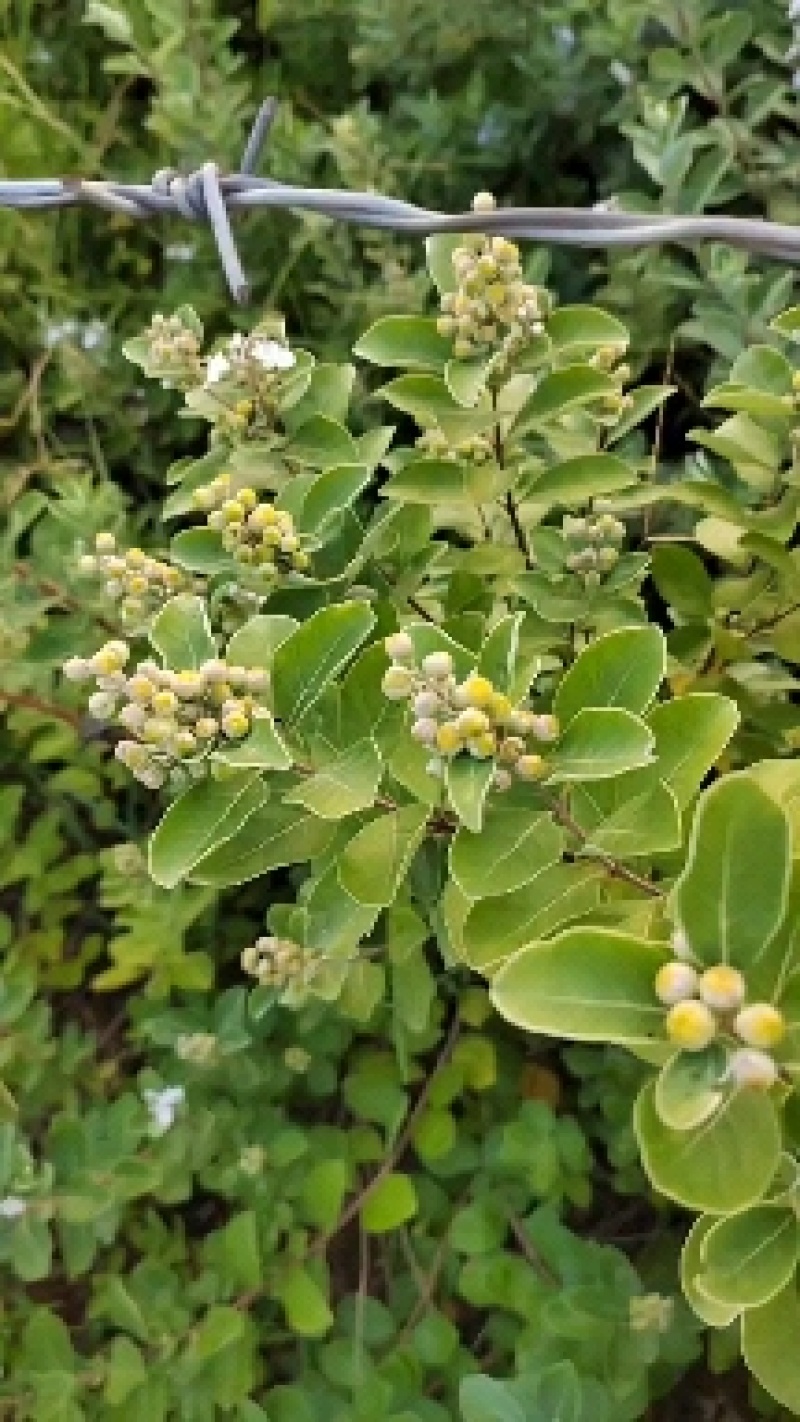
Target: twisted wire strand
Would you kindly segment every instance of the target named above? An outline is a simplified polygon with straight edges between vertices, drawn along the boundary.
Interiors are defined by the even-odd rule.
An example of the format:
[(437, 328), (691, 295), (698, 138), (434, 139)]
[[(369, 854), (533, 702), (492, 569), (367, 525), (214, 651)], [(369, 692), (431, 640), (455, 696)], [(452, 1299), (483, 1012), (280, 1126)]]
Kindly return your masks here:
[(187, 175), (170, 168), (157, 171), (149, 183), (123, 183), (110, 180), (66, 179), (0, 180), (0, 207), (24, 211), (90, 205), (138, 219), (173, 215), (209, 223), (231, 294), (238, 303), (246, 302), (250, 290), (235, 241), (230, 215), (240, 210), (263, 208), (312, 213), (355, 225), (417, 236), (474, 231), (576, 247), (630, 247), (668, 243), (687, 245), (712, 240), (786, 262), (800, 261), (800, 227), (749, 218), (623, 212), (597, 208), (503, 208), (488, 212), (448, 214), (376, 193), (297, 186), (255, 176), (254, 172), (277, 111), (277, 101), (269, 97), (259, 109), (237, 172), (225, 175), (211, 160)]

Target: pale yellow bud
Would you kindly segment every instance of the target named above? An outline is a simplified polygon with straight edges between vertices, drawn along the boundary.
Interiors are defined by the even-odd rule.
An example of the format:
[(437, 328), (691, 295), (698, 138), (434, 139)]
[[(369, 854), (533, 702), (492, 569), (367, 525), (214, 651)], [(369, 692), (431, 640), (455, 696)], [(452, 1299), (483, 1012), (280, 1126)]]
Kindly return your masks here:
[(699, 981), (697, 972), (690, 964), (674, 961), (665, 964), (659, 969), (655, 979), (655, 991), (658, 998), (663, 1004), (671, 1006), (688, 999), (696, 997)]
[(493, 685), (487, 678), (473, 673), (466, 680), (461, 689), (469, 706), (484, 709), (490, 707), (496, 695)]
[(665, 1025), (668, 1038), (677, 1046), (689, 1051), (703, 1050), (716, 1037), (717, 1027), (716, 1018), (707, 1006), (701, 1002), (693, 999), (680, 1002), (672, 1006), (666, 1017)]
[(778, 1069), (775, 1062), (766, 1052), (743, 1047), (732, 1054), (728, 1065), (730, 1077), (738, 1088), (767, 1090), (774, 1085), (778, 1078)]
[(463, 739), (458, 727), (455, 723), (448, 722), (439, 727), (436, 734), (436, 747), (443, 755), (453, 755), (463, 748)]
[(413, 673), (409, 668), (394, 664), (385, 673), (382, 682), (382, 690), (387, 699), (394, 700), (403, 700), (408, 698), (414, 689), (415, 681)]
[(750, 1047), (765, 1049), (775, 1048), (783, 1039), (786, 1032), (786, 1023), (783, 1014), (770, 1003), (754, 1003), (745, 1007), (739, 1012), (734, 1021), (734, 1030), (737, 1036)]
[(519, 757), (516, 763), (515, 768), (518, 776), (524, 781), (533, 782), (540, 780), (546, 773), (546, 763), (541, 756), (534, 754), (527, 754)]
[(724, 1013), (732, 1012), (739, 1008), (745, 999), (746, 985), (742, 974), (736, 969), (727, 965), (720, 964), (707, 969), (700, 978), (699, 994), (702, 1000), (714, 1011)]

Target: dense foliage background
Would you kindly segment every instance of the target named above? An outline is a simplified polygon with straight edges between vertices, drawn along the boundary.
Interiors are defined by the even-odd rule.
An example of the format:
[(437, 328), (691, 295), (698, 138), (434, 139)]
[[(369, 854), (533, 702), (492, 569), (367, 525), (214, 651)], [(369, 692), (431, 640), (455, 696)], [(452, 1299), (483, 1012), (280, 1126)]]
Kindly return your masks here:
[[(197, 422), (175, 420), (173, 398), (121, 359), (121, 341), (189, 299), (212, 334), (229, 329), (230, 305), (209, 234), (188, 224), (146, 224), (84, 212), (0, 216), (1, 705), (0, 1064), (8, 1092), (0, 1125), (0, 1251), (4, 1284), (0, 1416), (49, 1422), (91, 1418), (297, 1422), (458, 1417), (458, 1380), (470, 1370), (507, 1378), (541, 1357), (572, 1363), (590, 1390), (593, 1419), (776, 1416), (774, 1405), (749, 1386), (725, 1331), (708, 1343), (675, 1290), (674, 1256), (686, 1222), (652, 1196), (640, 1172), (628, 1119), (640, 1068), (610, 1049), (548, 1051), (497, 1023), (481, 987), (441, 976), (433, 963), (367, 1014), (342, 1002), (248, 1020), (238, 955), (264, 926), (263, 884), (224, 892), (153, 887), (139, 849), (156, 819), (151, 798), (133, 788), (60, 686), (59, 667), (81, 640), (98, 640), (98, 613), (69, 571), (77, 543), (110, 526), (157, 547), (158, 502), (169, 462), (202, 449)], [(282, 100), (263, 170), (287, 181), (377, 189), (453, 211), (487, 188), (505, 202), (736, 212), (798, 221), (800, 160), (791, 14), (778, 1), (666, 0), (657, 13), (639, 0), (475, 1), (460, 9), (440, 0), (127, 0), (113, 4), (0, 0), (0, 174), (143, 177), (165, 164), (187, 169), (210, 157), (234, 167), (258, 100), (269, 91)], [(613, 254), (529, 251), (527, 271), (567, 300), (597, 299), (632, 328), (634, 374), (679, 387), (654, 435), (665, 478), (701, 460), (686, 432), (712, 422), (701, 394), (793, 297), (794, 273), (721, 247)], [(279, 307), (293, 336), (322, 359), (341, 360), (371, 319), (430, 300), (418, 244), (284, 214), (245, 217), (237, 228), (255, 296), (244, 321)], [(359, 1192), (385, 1167), (399, 1196), (382, 1202), (397, 1227), (355, 1225)], [(167, 1130), (146, 1093), (175, 1088)], [(356, 425), (378, 423), (366, 389), (356, 390)], [(770, 708), (752, 737), (769, 736), (785, 711)], [(333, 1314), (321, 1286), (324, 1255), (333, 1277)], [(448, 1051), (457, 998), (462, 1035)]]

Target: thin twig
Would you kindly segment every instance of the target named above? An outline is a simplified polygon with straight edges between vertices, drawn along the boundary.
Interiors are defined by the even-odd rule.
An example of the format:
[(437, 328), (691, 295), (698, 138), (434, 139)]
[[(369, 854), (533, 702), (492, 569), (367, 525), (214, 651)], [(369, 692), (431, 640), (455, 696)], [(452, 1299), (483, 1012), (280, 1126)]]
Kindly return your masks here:
[(80, 732), (82, 725), (82, 717), (66, 708), (49, 703), (37, 696), (32, 694), (10, 692), (0, 689), (0, 703), (5, 703), (8, 707), (34, 711), (45, 718), (59, 720)]
[(433, 1086), (442, 1070), (448, 1062), (460, 1035), (461, 1020), (457, 1010), (437, 1060), (405, 1122), (397, 1140), (377, 1171), (344, 1210), (334, 1227), (314, 1244), (309, 1252), (311, 1257), (325, 1253), (332, 1239), (337, 1235), (360, 1214), (366, 1202), (386, 1177), (391, 1173), (406, 1151), (419, 1120), (426, 1108)]
[(555, 819), (579, 840), (582, 849), (586, 845), (585, 856), (603, 865), (610, 876), (629, 883), (636, 887), (649, 896), (659, 898), (663, 897), (663, 891), (650, 880), (630, 869), (612, 856), (594, 848), (589, 842), (590, 836), (574, 819), (563, 801), (557, 800), (550, 804)]
[(34, 574), (23, 562), (16, 562), (13, 569), (14, 575), (24, 582), (32, 586), (43, 595), (51, 598), (66, 609), (84, 614), (107, 632), (116, 633), (118, 629), (115, 624), (83, 605), (58, 584)]

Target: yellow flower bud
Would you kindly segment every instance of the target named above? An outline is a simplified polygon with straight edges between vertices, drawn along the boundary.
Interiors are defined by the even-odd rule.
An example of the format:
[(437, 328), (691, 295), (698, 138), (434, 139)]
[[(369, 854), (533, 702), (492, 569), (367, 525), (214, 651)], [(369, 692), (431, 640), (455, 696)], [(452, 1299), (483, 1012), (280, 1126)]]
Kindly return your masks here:
[(656, 974), (655, 983), (656, 996), (663, 1004), (671, 1006), (696, 996), (698, 987), (698, 974), (691, 965), (677, 961), (673, 961), (663, 965)]
[(274, 526), (278, 521), (276, 510), (270, 504), (260, 504), (249, 514), (247, 522), (250, 528), (258, 531), (270, 526)]
[(106, 643), (91, 659), (92, 669), (103, 675), (112, 675), (122, 670), (127, 662), (130, 653), (126, 643), (118, 641)]
[(786, 1023), (783, 1014), (770, 1003), (753, 1003), (743, 1008), (736, 1017), (733, 1024), (736, 1035), (750, 1047), (765, 1049), (775, 1048), (783, 1039), (786, 1032)]
[(469, 707), (458, 716), (456, 724), (463, 736), (467, 737), (479, 735), (490, 730), (490, 721), (484, 712), (475, 707)]
[(154, 717), (146, 722), (142, 730), (142, 738), (149, 744), (162, 745), (171, 739), (175, 733), (177, 728), (175, 722), (164, 718)]
[(127, 688), (128, 694), (133, 701), (142, 704), (147, 704), (152, 700), (155, 690), (154, 683), (147, 677), (141, 674), (136, 674), (128, 680)]
[(101, 532), (96, 535), (95, 542), (96, 551), (100, 553), (113, 553), (116, 547), (116, 540), (113, 534), (109, 532)]
[(148, 591), (148, 581), (146, 577), (139, 574), (128, 578), (127, 586), (129, 593), (136, 597), (143, 595)]
[(525, 752), (525, 742), (520, 737), (514, 736), (507, 736), (500, 744), (498, 748), (498, 758), (502, 761), (510, 763), (516, 762)]
[(487, 710), (492, 704), (497, 694), (491, 682), (485, 677), (473, 673), (468, 676), (462, 688), (464, 696), (469, 706)]
[(470, 739), (469, 744), (470, 753), (475, 757), (483, 759), (490, 757), (496, 752), (496, 739), (492, 731), (487, 731)]
[(727, 965), (719, 964), (708, 969), (701, 975), (699, 991), (701, 999), (714, 1011), (725, 1013), (734, 1011), (740, 1007), (744, 1000), (746, 992), (746, 986), (744, 978), (738, 970)]
[(201, 694), (204, 689), (204, 678), (196, 671), (186, 669), (176, 672), (173, 684), (178, 695), (183, 698)]
[(244, 508), (248, 512), (256, 508), (257, 500), (256, 491), (249, 487), (246, 487), (239, 490), (236, 497), (238, 501)]
[(448, 722), (439, 727), (436, 734), (436, 747), (443, 755), (453, 755), (463, 748), (463, 739), (457, 724)]
[(251, 727), (247, 715), (243, 712), (231, 712), (223, 717), (222, 724), (222, 730), (225, 736), (232, 739), (236, 739), (245, 735)]
[(527, 754), (520, 757), (516, 762), (515, 768), (518, 775), (523, 781), (532, 782), (540, 780), (546, 773), (546, 763), (542, 757), (536, 754)]
[(497, 722), (506, 723), (513, 714), (513, 709), (509, 698), (503, 693), (495, 691), (491, 697), (486, 708), (490, 714)]
[(216, 735), (219, 729), (217, 721), (211, 717), (202, 717), (195, 723), (195, 734), (201, 739), (206, 740), (213, 739)]
[(172, 690), (162, 690), (155, 693), (152, 699), (153, 709), (160, 715), (169, 715), (174, 711), (178, 703), (178, 699)]
[(414, 674), (409, 668), (395, 664), (389, 667), (385, 673), (382, 682), (382, 690), (387, 699), (394, 700), (402, 700), (408, 698), (414, 689), (415, 681)]
[(692, 999), (679, 1002), (672, 1006), (666, 1017), (665, 1024), (667, 1036), (675, 1045), (689, 1051), (703, 1050), (716, 1037), (717, 1027), (716, 1019), (705, 1003)]

